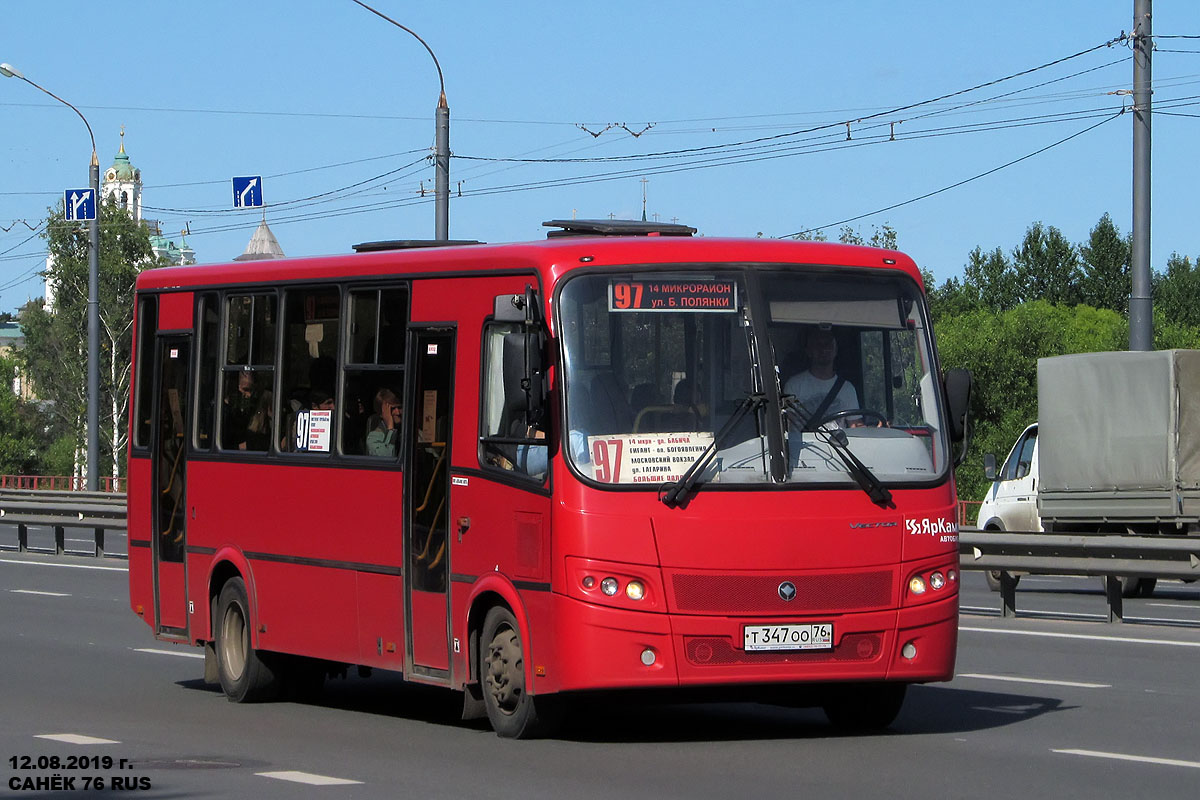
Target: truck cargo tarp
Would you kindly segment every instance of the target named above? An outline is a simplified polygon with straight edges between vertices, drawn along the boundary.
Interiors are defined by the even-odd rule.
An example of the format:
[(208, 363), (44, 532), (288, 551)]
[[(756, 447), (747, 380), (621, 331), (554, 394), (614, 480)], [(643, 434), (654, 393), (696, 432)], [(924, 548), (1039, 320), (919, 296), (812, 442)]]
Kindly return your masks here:
[(1038, 359), (1040, 490), (1050, 492), (1145, 490), (1169, 492), (1200, 487), (1200, 350), (1173, 350), (1169, 351), (1088, 353)]

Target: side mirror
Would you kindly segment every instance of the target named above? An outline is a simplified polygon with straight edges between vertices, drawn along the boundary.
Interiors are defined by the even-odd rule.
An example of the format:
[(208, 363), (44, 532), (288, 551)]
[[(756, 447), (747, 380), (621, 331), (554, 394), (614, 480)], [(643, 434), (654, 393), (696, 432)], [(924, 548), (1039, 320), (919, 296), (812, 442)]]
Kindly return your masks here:
[(995, 481), (997, 474), (997, 464), (995, 454), (989, 453), (984, 455), (984, 469), (985, 477), (991, 481)]
[(972, 381), (969, 371), (957, 367), (946, 372), (943, 382), (949, 417), (949, 432), (951, 440), (956, 443), (963, 441), (967, 437), (969, 407), (972, 388)]
[(953, 461), (953, 466), (958, 467), (965, 459), (968, 451), (970, 435), (970, 426), (968, 417), (972, 387), (972, 380), (969, 371), (959, 368), (948, 370), (943, 379), (943, 387), (948, 415), (949, 435), (952, 442), (960, 445), (959, 451)]
[(495, 321), (522, 323), (524, 334), (524, 367), (521, 379), (521, 387), (526, 397), (526, 423), (531, 426), (537, 425), (543, 416), (548, 398), (546, 344), (546, 336), (538, 291), (531, 285), (527, 285), (523, 293), (498, 295), (494, 300), (494, 317)]

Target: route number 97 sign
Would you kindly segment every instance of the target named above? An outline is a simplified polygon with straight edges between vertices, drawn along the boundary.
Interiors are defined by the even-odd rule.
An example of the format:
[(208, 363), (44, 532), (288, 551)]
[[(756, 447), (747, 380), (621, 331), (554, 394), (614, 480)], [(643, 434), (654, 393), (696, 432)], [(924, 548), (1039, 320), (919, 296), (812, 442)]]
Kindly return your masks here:
[(631, 280), (612, 279), (609, 288), (609, 311), (616, 312), (648, 311), (659, 312), (735, 312), (737, 308), (737, 283), (731, 280), (704, 278), (680, 278), (676, 279)]
[(592, 469), (592, 478), (603, 483), (660, 483), (678, 480), (713, 440), (712, 432), (680, 432), (676, 433), (630, 434), (588, 437)]

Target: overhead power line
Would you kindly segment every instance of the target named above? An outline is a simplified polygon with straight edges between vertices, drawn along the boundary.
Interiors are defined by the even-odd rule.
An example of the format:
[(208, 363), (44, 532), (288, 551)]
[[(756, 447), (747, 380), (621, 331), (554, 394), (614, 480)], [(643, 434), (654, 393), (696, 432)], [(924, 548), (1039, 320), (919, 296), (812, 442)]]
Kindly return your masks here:
[(1122, 116), (1125, 110), (1121, 111), (1073, 134), (1025, 155), (973, 176), (930, 192), (872, 211), (846, 218), (838, 221), (792, 233), (778, 238), (794, 238), (818, 231), (846, 224), (923, 200), (945, 192), (990, 175), (1027, 160), (1068, 142)]

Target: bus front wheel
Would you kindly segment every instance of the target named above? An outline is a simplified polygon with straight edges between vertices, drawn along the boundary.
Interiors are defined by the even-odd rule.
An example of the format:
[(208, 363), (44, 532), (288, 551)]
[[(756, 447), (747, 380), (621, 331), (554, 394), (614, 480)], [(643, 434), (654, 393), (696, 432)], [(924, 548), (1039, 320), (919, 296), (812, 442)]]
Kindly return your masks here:
[(545, 735), (560, 721), (553, 699), (545, 696), (536, 698), (527, 692), (525, 675), (523, 643), (519, 627), (514, 616), (507, 608), (493, 607), (486, 615), (482, 631), (480, 661), (480, 674), (486, 710), (491, 725), (498, 735), (507, 738), (532, 738)]
[(830, 687), (831, 693), (822, 705), (824, 712), (834, 727), (842, 731), (856, 733), (880, 730), (888, 727), (897, 717), (904, 701), (907, 684), (886, 682), (871, 684), (844, 684)]
[(255, 650), (251, 645), (251, 618), (245, 585), (239, 576), (227, 581), (222, 588), (216, 605), (215, 630), (215, 644), (219, 682), (228, 699), (233, 702), (254, 702), (271, 699), (278, 691), (278, 679), (265, 654)]

